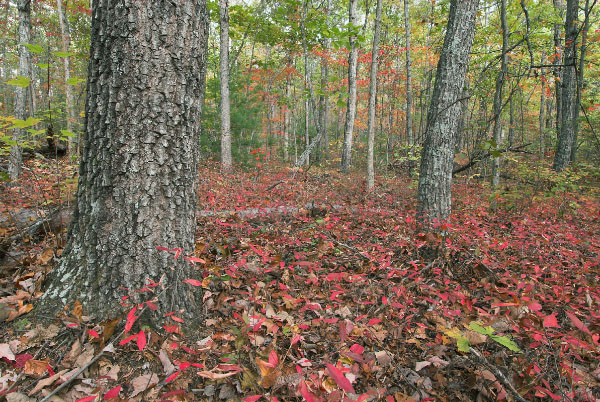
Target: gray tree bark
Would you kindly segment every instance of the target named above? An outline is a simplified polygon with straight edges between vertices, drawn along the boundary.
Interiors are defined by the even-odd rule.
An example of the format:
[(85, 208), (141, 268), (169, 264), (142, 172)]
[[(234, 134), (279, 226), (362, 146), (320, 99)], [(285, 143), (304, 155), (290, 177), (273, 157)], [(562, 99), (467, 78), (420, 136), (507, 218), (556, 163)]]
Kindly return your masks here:
[[(357, 39), (355, 35), (350, 35), (349, 39), (350, 47), (350, 53), (348, 59), (348, 96), (344, 129), (344, 141), (342, 147), (342, 151), (340, 171), (346, 174), (350, 169), (352, 153), (353, 131), (356, 108), (356, 102), (357, 92), (356, 81), (358, 52), (358, 48), (356, 44)], [(354, 30), (357, 22), (357, 0), (349, 0), (349, 24), (351, 24), (351, 29)]]
[(370, 74), (369, 96), (368, 109), (368, 139), (367, 162), (367, 191), (372, 191), (374, 187), (374, 153), (375, 123), (375, 111), (377, 92), (377, 74), (378, 66), (379, 46), (381, 30), (381, 22), (382, 0), (377, 0), (374, 34), (372, 52), (372, 58)]
[(469, 65), (470, 53), (474, 36), (477, 8), (479, 0), (452, 0), (446, 33), (437, 69), (433, 93), (427, 117), (424, 146), (421, 159), (418, 193), (417, 219), (421, 230), (431, 230), (436, 222), (446, 221), (451, 211), (451, 186), (456, 133), (461, 111), (460, 96), (463, 92), (465, 80)]
[(576, 154), (578, 146), (577, 144), (579, 127), (579, 121), (578, 117), (581, 105), (581, 95), (584, 85), (584, 80), (585, 58), (588, 45), (588, 34), (590, 27), (590, 15), (592, 6), (590, 4), (590, 0), (585, 0), (584, 13), (584, 20), (583, 27), (581, 31), (581, 40), (579, 60), (579, 64), (577, 72), (576, 107), (575, 105), (577, 118), (575, 118), (574, 127), (573, 141), (570, 158), (571, 162), (574, 162), (576, 158)]
[(408, 0), (404, 0), (404, 10), (405, 32), (406, 54), (406, 131), (408, 144), (412, 145), (414, 141), (413, 136), (413, 130), (412, 113), (411, 109), (412, 105), (412, 78), (411, 55), (410, 47), (411, 47), (410, 35), (411, 37), (410, 26), (409, 9)]
[[(19, 40), (19, 76), (31, 78), (31, 65), (30, 52), (24, 44), (29, 44), (31, 40), (31, 0), (18, 0), (17, 5), (19, 16), (18, 34)], [(8, 167), (8, 172), (11, 180), (17, 180), (20, 176), (23, 164), (21, 143), (25, 137), (25, 129), (15, 129), (13, 132), (13, 140), (18, 144), (11, 146)], [(25, 87), (15, 86), (15, 93), (14, 114), (17, 119), (25, 120), (30, 113), (28, 109), (27, 95), (31, 92), (31, 82), (29, 87)]]
[[(200, 124), (206, 60), (208, 18), (205, 0), (178, 2), (134, 0), (97, 0), (92, 3), (92, 23), (84, 137), (75, 210), (62, 260), (47, 279), (47, 288), (37, 310), (51, 316), (62, 310), (65, 304), (80, 301), (85, 314), (109, 319), (121, 314), (120, 298), (126, 294), (132, 295), (127, 302), (141, 302), (136, 298), (149, 293), (135, 293), (151, 281), (160, 282), (163, 287), (153, 288), (159, 314), (174, 311), (177, 316), (190, 318), (198, 315), (200, 300), (183, 280), (192, 277), (193, 271), (183, 256), (193, 251), (197, 194)], [(178, 258), (156, 247), (183, 250)]]
[[(545, 98), (546, 82), (545, 75), (545, 71), (542, 67), (541, 72), (541, 91), (540, 98), (539, 121), (539, 150), (540, 158), (544, 159), (545, 151)], [(546, 56), (545, 52), (542, 52), (541, 64), (544, 65), (546, 62)]]
[[(74, 106), (73, 93), (73, 87), (69, 84), (70, 74), (70, 57), (63, 57), (64, 80), (65, 100), (67, 112), (66, 121), (66, 129), (73, 132), (73, 125), (77, 120), (77, 114)], [(59, 25), (61, 30), (62, 52), (69, 52), (71, 35), (69, 22), (67, 16), (66, 11), (62, 4), (63, 0), (57, 0), (57, 10)], [(71, 156), (76, 152), (77, 137), (69, 137), (68, 142), (68, 151)]]
[[(329, 94), (327, 90), (329, 70), (326, 56), (321, 57), (321, 91), (326, 93), (319, 97), (319, 110), (320, 126), (323, 133), (320, 145), (322, 161), (327, 159), (329, 148), (329, 138), (328, 134), (329, 118), (329, 111), (330, 107), (329, 100)], [(329, 14), (329, 10), (331, 6), (331, 0), (326, 0), (324, 7), (325, 7), (325, 17), (327, 21)], [(326, 37), (323, 41), (323, 51), (326, 52), (329, 50), (329, 46), (330, 40)]]
[[(561, 24), (555, 23), (553, 27), (554, 52), (553, 63), (557, 66), (553, 68), (554, 74), (555, 88), (556, 110), (556, 133), (558, 138), (560, 131), (560, 127), (562, 119), (562, 85), (561, 81), (562, 77), (562, 70), (559, 66), (563, 63), (563, 47), (561, 39), (562, 34), (561, 29)], [(564, 17), (564, 0), (553, 0), (554, 11), (562, 18)]]
[(232, 167), (230, 108), (229, 73), (229, 23), (228, 0), (219, 0), (220, 43), (220, 92), (221, 98), (220, 102), (221, 116), (221, 169), (224, 171), (230, 171)]
[[(500, 15), (502, 31), (502, 45), (501, 68), (496, 81), (493, 109), (494, 116), (493, 139), (496, 145), (496, 150), (500, 150), (503, 137), (502, 132), (502, 125), (501, 120), (503, 100), (504, 86), (508, 72), (508, 46), (509, 34), (507, 21), (506, 0), (500, 0)], [(495, 188), (499, 185), (501, 157), (497, 156), (492, 159), (492, 187)]]
[(567, 167), (570, 163), (576, 124), (578, 116), (578, 106), (576, 101), (577, 95), (577, 52), (576, 45), (579, 32), (578, 27), (578, 0), (567, 0), (567, 6), (565, 26), (564, 63), (562, 78), (561, 98), (562, 102), (560, 106), (561, 112), (561, 122), (558, 139), (553, 168), (557, 171), (561, 171)]

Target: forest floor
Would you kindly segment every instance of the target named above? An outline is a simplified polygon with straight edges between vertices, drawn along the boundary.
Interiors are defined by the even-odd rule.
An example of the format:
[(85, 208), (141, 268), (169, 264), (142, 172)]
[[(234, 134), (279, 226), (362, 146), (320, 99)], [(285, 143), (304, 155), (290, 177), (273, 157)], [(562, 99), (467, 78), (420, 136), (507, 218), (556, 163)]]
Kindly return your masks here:
[[(63, 249), (64, 229), (50, 230), (29, 238), (14, 238), (20, 229), (15, 219), (38, 219), (42, 210), (52, 211), (58, 199), (71, 199), (75, 183), (75, 169), (67, 164), (54, 165), (31, 161), (21, 186), (2, 189), (0, 237), (15, 240), (4, 244), (0, 280), (0, 319), (6, 321), (0, 329), (0, 391), (11, 401), (39, 400), (65, 381), (69, 384), (51, 399), (55, 401), (129, 400), (334, 401), (446, 401), (525, 400), (600, 401), (600, 203), (597, 191), (534, 189), (511, 183), (493, 197), (488, 186), (474, 180), (457, 179), (454, 186), (453, 215), (445, 239), (431, 233), (415, 233), (414, 217), (416, 180), (405, 177), (379, 177), (374, 193), (366, 194), (362, 171), (345, 176), (331, 169), (312, 168), (291, 178), (289, 169), (268, 167), (225, 175), (209, 163), (200, 170), (198, 226), (195, 255), (204, 280), (188, 282), (202, 292), (204, 321), (200, 333), (183, 336), (175, 320), (158, 332), (143, 326), (114, 341), (125, 322), (89, 320), (76, 307), (53, 326), (37, 326), (27, 315), (40, 296), (44, 276), (56, 263)], [(75, 381), (68, 380), (80, 368), (86, 368)], [(115, 341), (115, 345), (97, 358), (107, 343)]]

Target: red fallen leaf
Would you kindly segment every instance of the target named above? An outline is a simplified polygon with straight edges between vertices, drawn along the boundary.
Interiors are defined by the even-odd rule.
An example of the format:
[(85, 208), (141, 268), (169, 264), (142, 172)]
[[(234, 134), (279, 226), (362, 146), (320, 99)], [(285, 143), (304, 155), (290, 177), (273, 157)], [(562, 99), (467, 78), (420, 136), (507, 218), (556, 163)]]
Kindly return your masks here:
[(255, 396), (250, 396), (243, 399), (244, 402), (254, 402), (262, 398), (264, 396), (260, 395), (253, 395)]
[(164, 399), (169, 397), (178, 395), (183, 394), (186, 392), (183, 390), (175, 390), (173, 391), (168, 392), (163, 395), (162, 395), (161, 399), (165, 400)]
[(54, 376), (55, 374), (55, 373), (51, 366), (49, 365), (51, 364), (47, 364), (47, 370), (50, 377)]
[(132, 335), (127, 338), (126, 338), (119, 342), (119, 345), (123, 345), (128, 343), (134, 339), (138, 337), (138, 334), (133, 334), (135, 335)]
[(350, 348), (351, 351), (358, 354), (362, 354), (364, 351), (364, 347), (358, 344), (353, 344)]
[(369, 325), (369, 326), (377, 324), (381, 322), (381, 320), (377, 318), (373, 318), (370, 320), (369, 321), (367, 325)]
[(141, 330), (137, 335), (137, 345), (139, 350), (142, 351), (146, 345), (147, 342), (146, 337), (146, 336), (143, 330)]
[(31, 359), (33, 359), (33, 355), (26, 353), (18, 355), (15, 356), (15, 358), (14, 369), (20, 369), (24, 367), (26, 362)]
[(184, 320), (176, 316), (172, 315), (173, 316), (170, 316), (172, 320), (177, 322), (182, 323), (184, 322)]
[(71, 323), (66, 326), (70, 328), (76, 327), (79, 327), (79, 324), (77, 323)]
[(556, 318), (555, 313), (548, 315), (544, 318), (543, 322), (543, 326), (547, 328), (551, 327), (560, 328)]
[(99, 338), (99, 336), (97, 332), (91, 329), (87, 331), (89, 335), (95, 338)]
[(107, 400), (109, 399), (118, 397), (121, 390), (121, 385), (118, 385), (110, 390), (104, 395), (103, 400)]
[(165, 381), (165, 383), (168, 383), (172, 381), (178, 377), (181, 372), (182, 371), (176, 371), (168, 377)]
[(158, 306), (154, 303), (150, 301), (147, 301), (146, 304), (149, 309), (153, 311), (156, 311), (158, 308)]
[(202, 285), (202, 282), (198, 280), (194, 279), (186, 279), (182, 282), (185, 283), (187, 283), (193, 286), (195, 286), (197, 287)]
[(300, 341), (302, 337), (298, 334), (295, 334), (293, 338), (292, 339), (291, 344), (292, 346), (299, 342)]
[(97, 395), (92, 395), (94, 396), (90, 396), (79, 399), (75, 402), (89, 402), (95, 400), (97, 397)]
[(570, 312), (566, 312), (567, 317), (571, 320), (575, 327), (582, 331), (583, 332), (592, 335), (592, 334), (585, 324), (577, 318), (574, 314)]
[(529, 310), (534, 311), (541, 311), (542, 307), (541, 303), (533, 302), (528, 305)]
[(277, 354), (274, 350), (270, 350), (272, 351), (269, 354), (269, 363), (271, 367), (276, 367), (278, 363), (278, 358)]
[(191, 256), (189, 257), (185, 257), (186, 260), (194, 263), (198, 262), (204, 264), (207, 262), (203, 259)]
[(313, 394), (309, 392), (305, 382), (303, 380), (300, 385), (300, 390), (299, 388), (300, 393), (304, 399), (308, 402), (316, 402), (316, 400)]
[(338, 386), (344, 391), (349, 392), (355, 393), (353, 386), (350, 382), (344, 375), (341, 371), (334, 366), (328, 363), (326, 363), (327, 370)]

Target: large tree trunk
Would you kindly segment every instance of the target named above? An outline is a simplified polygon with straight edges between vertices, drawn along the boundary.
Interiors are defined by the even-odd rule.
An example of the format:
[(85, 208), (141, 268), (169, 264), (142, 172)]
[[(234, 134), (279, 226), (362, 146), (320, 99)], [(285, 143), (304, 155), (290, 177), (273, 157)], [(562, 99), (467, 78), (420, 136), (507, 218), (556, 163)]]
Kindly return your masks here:
[(367, 167), (367, 190), (370, 191), (374, 189), (374, 149), (375, 127), (375, 111), (377, 91), (377, 76), (378, 64), (379, 46), (381, 27), (381, 18), (382, 0), (377, 0), (376, 16), (375, 23), (370, 76), (368, 114), (368, 144)]
[[(493, 109), (494, 116), (493, 137), (496, 150), (502, 149), (503, 131), (501, 119), (502, 111), (504, 86), (508, 72), (508, 46), (509, 34), (507, 21), (506, 0), (500, 0), (500, 7), (502, 34), (502, 45), (501, 68), (496, 81)], [(495, 188), (499, 185), (501, 157), (496, 155), (492, 161), (492, 187)]]
[(229, 25), (228, 0), (219, 0), (220, 44), (220, 90), (221, 100), (220, 104), (221, 114), (221, 170), (228, 171), (232, 169), (231, 135), (230, 112), (229, 75)]
[[(117, 2), (99, 0), (93, 2), (91, 40), (84, 139), (75, 210), (62, 260), (48, 278), (46, 290), (38, 309), (46, 316), (60, 312), (65, 304), (80, 301), (86, 314), (104, 318), (119, 316), (121, 296), (132, 296), (127, 302), (140, 302), (137, 297), (148, 297), (146, 293), (135, 293), (151, 281), (160, 282), (165, 290), (153, 287), (159, 314), (174, 311), (177, 316), (191, 317), (198, 314), (200, 300), (183, 281), (194, 273), (183, 256), (194, 251), (195, 214), (197, 199), (198, 146), (206, 60), (208, 18), (205, 0), (198, 0), (178, 3), (172, 2), (136, 0)], [(156, 248), (183, 249), (179, 258)]]
[[(541, 72), (541, 87), (539, 117), (539, 150), (540, 158), (543, 159), (545, 154), (545, 100), (546, 80), (545, 75), (545, 71), (542, 67)], [(544, 65), (546, 62), (546, 53), (542, 52), (541, 64)]]
[[(556, 110), (556, 133), (558, 138), (560, 134), (560, 127), (562, 119), (562, 85), (561, 81), (562, 77), (562, 70), (559, 66), (563, 63), (563, 48), (561, 40), (561, 26), (559, 23), (555, 23), (553, 29), (553, 42), (554, 40), (553, 63), (557, 66), (553, 68), (554, 74), (555, 88)], [(564, 7), (563, 0), (553, 0), (554, 12), (564, 18)]]
[[(73, 133), (73, 123), (75, 123), (77, 118), (74, 104), (72, 86), (69, 82), (70, 78), (70, 57), (63, 57), (64, 79), (65, 98), (67, 111), (66, 122), (66, 129)], [(62, 51), (66, 53), (70, 51), (70, 28), (69, 23), (65, 9), (62, 4), (63, 0), (57, 0), (57, 11), (59, 23), (61, 31), (62, 47)], [(68, 152), (72, 155), (76, 153), (77, 137), (69, 136), (68, 143)]]
[[(17, 4), (19, 15), (19, 23), (18, 27), (19, 37), (19, 76), (30, 78), (31, 74), (30, 67), (31, 67), (30, 52), (24, 44), (29, 44), (31, 35), (31, 0), (19, 0)], [(23, 161), (22, 158), (22, 148), (20, 144), (23, 140), (25, 136), (25, 129), (15, 129), (13, 133), (13, 140), (18, 144), (11, 146), (8, 167), (8, 172), (11, 180), (17, 180), (21, 173)], [(27, 94), (31, 92), (31, 84), (27, 87), (15, 86), (15, 95), (14, 114), (17, 119), (25, 120), (28, 116), (27, 99)]]
[(438, 64), (433, 93), (427, 117), (424, 146), (421, 160), (418, 195), (417, 219), (422, 230), (431, 230), (435, 222), (446, 221), (451, 211), (451, 187), (456, 131), (460, 117), (461, 106), (459, 99), (462, 93), (469, 65), (470, 53), (474, 35), (477, 10), (479, 0), (452, 0), (446, 34)]
[(578, 117), (581, 106), (581, 95), (584, 88), (584, 79), (585, 59), (588, 42), (588, 34), (590, 26), (590, 17), (591, 9), (590, 0), (585, 0), (584, 13), (584, 21), (581, 33), (581, 44), (580, 49), (579, 64), (577, 72), (577, 87), (575, 112), (576, 116), (574, 124), (574, 128), (573, 141), (571, 151), (570, 161), (574, 162), (576, 158), (576, 154), (578, 146), (577, 142), (578, 138), (579, 125), (579, 121)]
[(579, 31), (578, 28), (578, 0), (567, 0), (567, 6), (565, 26), (564, 65), (562, 76), (562, 103), (560, 107), (561, 111), (561, 122), (553, 167), (556, 171), (560, 171), (566, 168), (570, 162), (577, 118), (578, 118), (578, 105), (576, 101), (577, 95), (577, 50), (576, 46)]
[[(344, 129), (344, 141), (342, 147), (342, 152), (340, 170), (342, 172), (348, 172), (350, 168), (352, 152), (353, 131), (356, 108), (357, 89), (356, 84), (358, 49), (356, 42), (356, 36), (351, 34), (349, 38), (350, 48), (350, 53), (348, 59), (348, 96)], [(349, 22), (351, 25), (351, 30), (355, 30), (357, 19), (357, 0), (349, 0)]]
[(411, 59), (410, 24), (408, 0), (404, 0), (404, 9), (405, 31), (406, 55), (406, 132), (408, 144), (413, 146), (414, 138), (413, 140), (412, 114), (411, 110), (412, 104), (412, 76)]

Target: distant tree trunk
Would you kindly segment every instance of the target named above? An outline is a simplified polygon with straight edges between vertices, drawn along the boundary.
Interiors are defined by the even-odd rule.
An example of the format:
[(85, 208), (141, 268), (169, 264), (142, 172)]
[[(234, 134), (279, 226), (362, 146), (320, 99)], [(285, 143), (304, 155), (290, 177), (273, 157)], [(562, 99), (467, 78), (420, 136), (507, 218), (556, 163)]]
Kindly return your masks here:
[[(284, 127), (285, 125), (284, 132), (284, 161), (289, 162), (289, 136), (291, 127), (291, 123), (290, 116), (291, 111), (289, 106), (291, 101), (290, 97), (291, 93), (290, 88), (291, 87), (290, 78), (289, 73), (286, 79), (286, 87), (285, 91), (286, 103), (284, 106)], [(288, 62), (288, 69), (290, 65)]]
[[(19, 36), (19, 75), (25, 77), (29, 78), (31, 75), (30, 69), (31, 65), (29, 49), (23, 44), (30, 44), (31, 26), (31, 0), (18, 0), (17, 7), (19, 14), (19, 24), (18, 28)], [(11, 180), (17, 180), (21, 173), (23, 161), (21, 143), (25, 136), (25, 129), (15, 129), (13, 133), (13, 139), (17, 144), (12, 146), (9, 157), (8, 172)], [(15, 97), (14, 112), (15, 118), (24, 120), (28, 117), (27, 98), (28, 92), (31, 93), (31, 86), (25, 87), (15, 86)]]
[(434, 89), (427, 117), (427, 124), (425, 132), (425, 140), (421, 160), (418, 194), (417, 218), (420, 230), (432, 230), (435, 222), (446, 221), (451, 211), (451, 186), (456, 133), (461, 109), (459, 98), (463, 92), (465, 79), (468, 69), (471, 49), (475, 28), (478, 0), (452, 0), (445, 38), (437, 68)]
[[(84, 138), (75, 208), (66, 246), (60, 264), (49, 274), (46, 290), (37, 308), (42, 315), (51, 316), (62, 311), (64, 305), (80, 301), (84, 314), (110, 320), (122, 314), (121, 296), (129, 295), (128, 303), (140, 303), (153, 297), (158, 308), (156, 318), (173, 311), (177, 317), (189, 318), (188, 325), (197, 325), (201, 300), (183, 280), (196, 274), (183, 256), (194, 251), (197, 196), (200, 126), (206, 63), (208, 17), (205, 0), (179, 2), (133, 0), (126, 2), (92, 1), (91, 42)], [(151, 297), (135, 291), (146, 287), (152, 281), (162, 283)], [(179, 258), (156, 248), (183, 249)]]
[[(508, 46), (509, 34), (507, 21), (506, 0), (500, 0), (500, 7), (502, 34), (502, 39), (501, 69), (497, 78), (495, 92), (493, 109), (494, 117), (493, 137), (495, 144), (496, 150), (500, 150), (502, 147), (503, 132), (501, 114), (502, 116), (503, 94), (504, 86), (508, 72)], [(492, 187), (496, 188), (499, 184), (500, 174), (501, 156), (497, 156), (492, 159)]]
[(367, 166), (367, 191), (372, 191), (374, 187), (374, 148), (375, 128), (376, 120), (375, 111), (377, 92), (377, 75), (378, 65), (379, 47), (381, 27), (381, 18), (382, 0), (377, 0), (375, 25), (373, 42), (371, 67), (370, 74), (369, 97), (368, 110), (368, 143)]
[[(77, 120), (76, 110), (74, 106), (72, 85), (69, 84), (70, 76), (70, 57), (63, 57), (64, 79), (65, 97), (67, 113), (66, 120), (66, 129), (74, 134), (73, 125)], [(57, 11), (59, 23), (61, 31), (62, 47), (62, 51), (66, 53), (70, 51), (70, 27), (65, 8), (63, 7), (62, 0), (57, 0)], [(76, 145), (78, 142), (78, 138), (70, 136), (68, 140), (68, 152), (71, 156), (77, 152)]]
[(411, 108), (412, 106), (412, 82), (411, 55), (410, 26), (409, 9), (408, 0), (404, 0), (404, 9), (405, 31), (406, 53), (406, 131), (408, 144), (412, 145), (414, 141), (413, 137), (412, 116)]
[[(328, 66), (327, 53), (329, 49), (329, 39), (325, 38), (323, 41), (323, 51), (325, 54), (321, 59), (321, 91), (326, 94), (319, 96), (319, 110), (320, 126), (323, 133), (320, 146), (321, 150), (321, 155), (324, 162), (327, 158), (329, 149), (329, 138), (328, 134), (329, 118), (329, 93), (327, 89), (328, 83)], [(326, 0), (325, 5), (325, 18), (328, 18), (331, 0)]]
[(508, 143), (510, 149), (514, 143), (514, 132), (515, 132), (514, 128), (515, 124), (514, 113), (514, 94), (511, 94), (509, 101), (510, 116), (509, 117), (509, 126)]
[(573, 145), (576, 123), (578, 117), (577, 100), (577, 52), (576, 47), (579, 30), (578, 29), (578, 6), (579, 0), (567, 0), (567, 6), (565, 26), (564, 64), (562, 78), (562, 86), (561, 125), (559, 133), (558, 142), (553, 168), (557, 171), (561, 171), (569, 165), (571, 157), (571, 152)]
[(577, 73), (577, 82), (576, 105), (575, 107), (576, 111), (576, 116), (574, 124), (574, 130), (573, 141), (570, 160), (574, 162), (576, 158), (576, 154), (578, 146), (577, 142), (578, 138), (579, 125), (579, 121), (578, 117), (581, 106), (581, 95), (584, 88), (584, 80), (585, 58), (588, 44), (587, 42), (590, 25), (590, 15), (591, 11), (590, 4), (590, 0), (585, 0), (584, 13), (584, 22), (581, 34), (581, 40), (579, 62)]
[(221, 170), (228, 171), (232, 169), (231, 135), (230, 112), (229, 74), (229, 25), (228, 0), (219, 0), (220, 45), (220, 90), (221, 100), (220, 104), (221, 114)]
[[(544, 159), (545, 151), (545, 97), (546, 85), (545, 71), (542, 67), (541, 72), (541, 91), (540, 98), (539, 121), (539, 150), (540, 158)], [(544, 52), (542, 54), (541, 63), (543, 66), (546, 62), (546, 56)]]
[[(342, 153), (340, 171), (346, 174), (350, 169), (352, 153), (353, 131), (356, 108), (357, 89), (356, 84), (358, 49), (356, 42), (357, 38), (352, 33), (349, 38), (350, 48), (350, 52), (348, 60), (348, 96), (344, 129), (344, 140), (342, 148)], [(351, 30), (355, 30), (357, 19), (357, 0), (349, 0), (349, 22), (351, 25)]]

